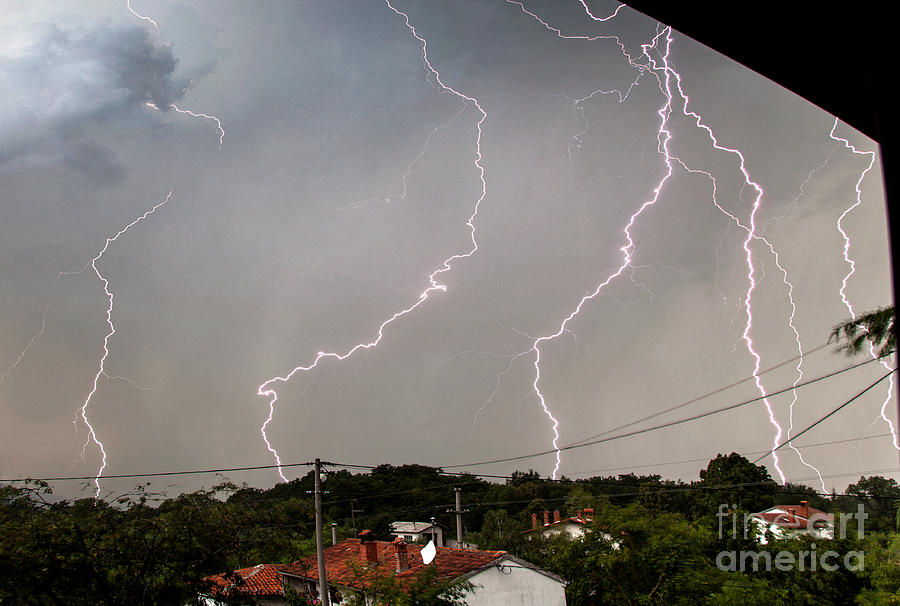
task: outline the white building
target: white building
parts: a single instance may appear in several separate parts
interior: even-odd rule
[[[565,606],[565,581],[557,575],[539,568],[504,551],[484,551],[459,549],[437,546],[434,560],[427,565],[422,561],[420,545],[408,544],[403,539],[396,539],[392,542],[374,540],[371,532],[365,530],[358,539],[349,539],[325,549],[325,565],[330,591],[334,604],[339,605],[346,601],[345,596],[351,590],[364,591],[366,584],[360,577],[383,575],[393,576],[402,584],[412,581],[428,568],[434,569],[438,581],[467,582],[473,586],[464,597],[468,606],[501,606],[516,605]],[[304,594],[311,596],[318,596],[318,573],[316,555],[279,568],[285,584]]]
[[[434,541],[435,545],[444,546],[444,532],[447,528],[440,523],[396,521],[390,524],[391,531],[389,535],[393,538],[398,538],[402,539],[408,543]]]
[[[755,526],[755,533],[761,544],[767,544],[765,534],[768,530],[777,540],[791,535],[806,534],[816,539],[834,539],[834,520],[832,515],[809,506],[807,501],[801,501],[799,505],[779,505],[761,512],[753,513],[750,517]]]
[[[577,512],[576,516],[565,518],[561,518],[559,510],[553,511],[551,520],[549,511],[543,511],[543,525],[540,524],[538,514],[532,514],[532,527],[524,533],[526,538],[538,535],[548,538],[564,534],[571,539],[577,539],[583,536],[589,529],[589,525],[593,522],[594,512],[593,508],[586,508]]]

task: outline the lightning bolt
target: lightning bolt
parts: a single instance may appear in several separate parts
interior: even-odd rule
[[[606,17],[597,17],[593,15],[588,6],[584,0],[578,0],[583,7],[586,13],[592,20],[600,22],[604,22],[612,19],[617,16],[619,12],[622,8],[626,6],[625,4],[620,4],[612,14]]]
[[[135,11],[131,5],[131,0],[126,0],[126,6],[129,11],[135,16],[140,19],[145,21],[155,27],[158,32],[162,31],[161,30],[157,22],[153,19],[149,17],[140,14]]]
[[[841,143],[854,154],[862,156],[869,156],[869,162],[865,169],[861,172],[855,186],[856,196],[855,201],[843,211],[836,224],[837,231],[839,231],[844,240],[843,257],[849,268],[848,272],[843,278],[839,294],[853,320],[857,317],[846,293],[847,284],[856,271],[855,261],[850,257],[851,241],[849,236],[843,226],[844,219],[855,209],[862,204],[862,183],[868,173],[873,167],[876,157],[875,151],[861,151],[851,144],[848,139],[839,137],[835,134],[838,126],[838,118],[836,117],[832,128],[828,136],[836,141]],[[887,408],[893,398],[894,384],[894,377],[892,373],[888,381],[888,390],[880,410],[880,416],[889,427],[894,448],[900,450],[900,440],[898,440],[898,433],[892,421],[887,414]],[[879,363],[886,369],[890,371],[891,365],[885,359]],[[877,357],[874,346],[870,344],[869,354],[873,357]]]
[[[349,208],[353,210],[358,210],[371,202],[379,201],[385,203],[390,203],[396,199],[401,200],[405,200],[408,194],[408,179],[411,175],[415,166],[426,154],[429,148],[431,140],[440,131],[448,128],[464,113],[467,108],[467,104],[464,104],[458,112],[445,123],[437,126],[430,132],[425,141],[420,152],[407,166],[407,168],[401,178],[401,192],[379,199],[370,199],[360,203],[352,203],[337,209],[342,210]]]
[[[773,244],[763,236],[752,232],[750,228],[742,223],[739,218],[720,205],[717,195],[717,183],[715,177],[707,171],[692,168],[686,165],[681,159],[677,159],[678,163],[689,172],[706,176],[712,183],[712,200],[715,207],[741,229],[755,240],[761,242],[767,247],[773,258],[776,266],[782,274],[782,280],[786,288],[786,293],[791,309],[788,320],[788,324],[794,337],[799,357],[795,369],[797,374],[792,386],[796,387],[803,379],[803,349],[800,334],[794,322],[797,310],[793,294],[794,286],[790,281],[786,270],[781,263],[779,255]],[[815,471],[820,481],[823,493],[827,491],[822,475],[819,469],[807,462],[800,451],[792,444],[788,444],[797,455],[802,464]],[[800,396],[795,388],[792,392],[792,401],[789,407],[789,427],[786,433],[789,438],[793,427],[793,418],[794,408]],[[683,97],[685,101],[684,107],[685,115],[688,115],[687,108],[687,98]]]
[[[415,302],[394,313],[380,324],[373,339],[367,342],[361,342],[342,353],[319,351],[312,362],[306,365],[297,366],[287,374],[268,379],[257,388],[257,395],[268,398],[268,415],[260,430],[264,443],[278,465],[278,472],[283,481],[288,481],[281,469],[282,463],[280,457],[268,438],[267,428],[274,418],[275,404],[278,400],[278,394],[273,385],[287,382],[299,373],[307,372],[317,367],[320,361],[327,358],[342,361],[354,355],[357,351],[374,349],[380,343],[387,328],[397,320],[411,313],[426,301],[433,294],[446,291],[447,287],[438,280],[441,275],[451,270],[455,262],[472,257],[478,250],[475,222],[480,206],[487,194],[487,186],[482,159],[481,143],[484,123],[488,115],[476,98],[470,96],[444,83],[439,72],[429,60],[427,40],[421,36],[411,22],[408,15],[394,7],[389,0],[385,0],[386,7],[403,20],[411,35],[421,44],[422,50],[421,57],[427,75],[433,82],[437,89],[453,95],[476,109],[480,115],[476,125],[475,159],[474,165],[478,173],[481,184],[481,192],[467,221],[471,243],[469,250],[447,257],[428,276],[429,286],[421,292]]]
[[[222,149],[225,133],[223,126],[219,118],[215,116],[179,108],[174,104],[170,104],[168,107],[176,112],[198,118],[202,118],[215,123],[219,136],[219,149]],[[151,102],[146,102],[145,105],[155,110],[159,111],[160,109],[157,105]]]
[[[738,150],[721,145],[710,127],[703,123],[700,115],[688,110],[689,99],[683,88],[681,76],[669,62],[669,52],[672,42],[671,29],[665,29],[665,50],[659,48],[660,32],[651,44],[642,45],[642,51],[659,82],[665,101],[658,113],[661,119],[657,137],[658,143],[657,151],[663,156],[667,169],[654,191],[654,196],[643,204],[630,219],[624,230],[626,245],[619,249],[623,254],[621,266],[592,292],[584,296],[571,314],[565,318],[555,333],[536,339],[533,344],[535,377],[532,387],[542,408],[552,423],[556,461],[553,473],[555,479],[560,465],[558,422],[551,413],[540,387],[540,366],[541,344],[557,337],[565,331],[569,322],[579,314],[584,304],[595,297],[600,291],[632,265],[632,255],[635,245],[631,237],[631,228],[642,212],[657,201],[663,186],[673,173],[673,161],[692,172],[702,172],[713,180],[715,205],[733,219],[747,234],[743,244],[746,262],[748,287],[744,297],[745,325],[742,338],[754,362],[755,383],[762,396],[766,391],[758,375],[761,365],[761,356],[757,353],[751,334],[753,327],[752,297],[758,283],[751,242],[760,239],[765,241],[773,255],[787,287],[792,310],[788,323],[794,333],[800,351],[802,351],[799,334],[794,323],[796,308],[793,298],[793,288],[773,246],[757,234],[756,219],[764,192],[761,186],[751,179],[743,154]],[[683,101],[682,111],[686,117],[693,118],[696,126],[706,131],[714,148],[734,155],[738,158],[740,171],[744,178],[743,187],[750,187],[756,192],[749,218],[749,226],[745,226],[734,216],[719,205],[715,198],[715,181],[710,173],[692,170],[670,152],[669,143],[672,137],[667,125],[672,111],[673,81],[679,95]],[[522,3],[515,0],[507,0],[509,4],[514,4],[561,38],[568,39],[597,40],[601,36],[569,36],[526,9]],[[780,442],[783,431],[776,418],[771,404],[766,397],[764,401],[770,422],[776,430],[773,440],[773,447]],[[642,68],[626,52],[621,42],[616,38],[624,55],[634,67]],[[774,465],[783,483],[785,479],[778,459],[774,459]],[[648,51],[656,48],[661,57],[658,63]],[[798,363],[798,383],[802,377],[802,369]],[[596,19],[582,2],[590,17]],[[626,96],[620,93],[620,102]],[[584,100],[577,100],[576,106]]]
[[[767,393],[759,374],[761,366],[761,356],[757,351],[751,334],[753,327],[753,317],[752,298],[758,284],[756,276],[756,268],[751,243],[761,237],[757,233],[757,215],[760,208],[764,192],[760,184],[752,180],[743,155],[739,149],[726,147],[720,144],[712,129],[702,121],[702,117],[695,112],[688,110],[689,98],[684,90],[680,73],[673,70],[677,90],[683,101],[683,113],[694,120],[696,126],[706,132],[714,149],[734,155],[739,160],[739,168],[744,180],[742,188],[750,186],[756,193],[749,216],[748,226],[744,226],[735,217],[731,217],[747,232],[742,245],[746,262],[748,287],[744,297],[744,307],[746,320],[742,338],[754,362],[753,372],[755,385],[762,396]],[[763,400],[770,423],[775,429],[773,440],[773,448],[779,444],[784,431],[777,420],[771,402],[765,396]],[[792,292],[793,288],[787,279],[787,273],[778,261],[774,248],[766,241],[776,259],[776,263],[782,272],[784,281],[788,286],[788,293],[792,307],[789,323],[799,344],[799,336],[793,323],[796,308],[793,302]],[[782,482],[785,483],[786,477],[780,466],[780,461],[773,451],[773,464]],[[724,212],[723,208],[716,203],[717,207]]]
[[[205,119],[215,123],[219,136],[219,149],[222,149],[225,133],[223,126],[219,118],[215,116],[180,108],[173,104],[169,104],[168,108],[182,114],[188,115],[193,117]],[[158,23],[152,18],[137,13],[133,8],[130,0],[126,0],[126,6],[129,12],[138,18],[154,26],[157,32],[161,33],[161,29]],[[161,110],[155,103],[150,102],[146,102],[146,106],[156,110]],[[182,92],[187,91],[186,87]]]
[[[88,437],[82,448],[82,460],[91,442],[97,447],[100,453],[100,465],[94,480],[96,490],[95,495],[99,498],[100,488],[100,479],[107,465],[107,455],[106,450],[89,419],[88,410],[92,400],[97,391],[100,377],[106,375],[105,364],[109,355],[109,340],[116,332],[112,319],[114,303],[114,295],[109,289],[109,281],[101,272],[97,264],[109,248],[110,244],[116,241],[132,227],[139,223],[154,213],[171,199],[174,192],[170,191],[163,201],[158,203],[122,228],[113,236],[107,238],[103,247],[84,269],[90,266],[103,285],[103,289],[108,301],[106,309],[106,322],[108,329],[103,341],[103,351],[98,364],[98,369],[93,379],[92,386],[80,409],[80,416],[88,432]],[[61,272],[61,275],[70,275],[82,272]]]
[[[109,380],[121,381],[127,383],[136,389],[140,391],[152,391],[152,388],[143,386],[130,379],[127,377],[114,375],[110,375],[104,371],[102,374]]]
[[[0,385],[4,382],[12,372],[21,362],[39,337],[44,334],[47,315],[49,311],[49,305],[47,305],[43,314],[40,330],[32,336],[28,344],[19,353],[15,361],[11,363],[0,377]]]
[[[632,264],[635,245],[631,232],[635,223],[645,210],[657,202],[664,186],[673,173],[673,165],[669,150],[669,143],[672,137],[668,124],[672,109],[671,71],[668,65],[668,55],[671,42],[670,29],[658,31],[651,43],[642,45],[642,51],[649,61],[648,65],[653,72],[661,71],[663,76],[657,75],[664,102],[657,112],[660,122],[657,134],[657,151],[663,157],[666,168],[665,173],[658,182],[651,197],[641,203],[623,229],[624,243],[619,249],[622,254],[622,260],[618,268],[603,280],[590,292],[582,297],[572,311],[562,321],[555,332],[535,339],[530,349],[520,355],[533,354],[534,378],[530,386],[543,412],[550,422],[553,436],[552,443],[555,453],[555,464],[551,477],[557,477],[561,463],[561,456],[559,448],[559,420],[555,418],[540,387],[541,377],[541,347],[569,330],[568,325],[582,310],[587,303],[596,297],[613,281],[624,273]],[[525,8],[521,2],[507,0],[509,4],[514,4],[561,38],[592,41],[613,38],[618,43],[623,54],[631,65],[642,71],[648,68],[634,61],[618,38],[614,36],[568,36]],[[661,70],[650,52],[654,47],[660,53],[663,66]],[[659,50],[659,42],[665,32],[665,52]],[[625,98],[620,93],[620,100]]]

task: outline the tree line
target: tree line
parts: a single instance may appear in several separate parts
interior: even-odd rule
[[[334,521],[340,540],[366,528],[388,540],[390,522],[436,520],[455,530],[453,488],[462,489],[466,540],[483,549],[504,549],[567,579],[569,604],[746,603],[751,593],[760,604],[852,603],[854,599],[883,600],[863,603],[900,603],[899,539],[895,531],[900,487],[894,480],[876,476],[861,478],[842,494],[822,495],[806,485],[774,483],[767,470],[734,453],[713,458],[694,482],[667,480],[657,475],[628,474],[551,481],[530,470],[518,472],[501,482],[420,465],[381,465],[363,473],[332,469],[326,474],[323,510],[327,527]],[[223,480],[212,488],[168,497],[145,485],[113,498],[56,499],[46,483],[32,482],[0,486],[0,604],[188,604],[209,589],[203,577],[262,563],[287,563],[314,552],[313,474],[264,490]],[[760,549],[751,538],[718,537],[716,513],[722,504],[741,512],[761,511],[775,504],[798,504],[801,500],[828,513],[853,512],[862,504],[868,514],[865,537],[834,541],[835,549],[866,551],[866,567],[861,571],[727,572],[716,567],[715,555],[725,550]],[[558,510],[564,519],[587,507],[595,508],[594,531],[577,540],[525,538],[534,514]],[[809,538],[770,542],[765,549],[800,551]]]

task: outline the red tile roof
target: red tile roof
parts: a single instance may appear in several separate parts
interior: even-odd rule
[[[809,518],[816,514],[818,514],[813,524],[814,527],[824,527],[827,523],[833,521],[833,516],[816,508],[810,507],[806,505],[778,505],[762,512],[752,514],[752,516],[761,519],[770,524],[775,524],[784,528],[796,528],[807,529]]]
[[[284,597],[284,591],[281,577],[278,571],[282,566],[277,565],[262,564],[237,570],[231,575],[225,573],[206,577],[206,581],[210,582],[213,588],[212,593],[220,595],[230,595],[253,596],[257,598],[274,597]]]
[[[360,550],[365,548],[359,539],[348,539],[325,549],[325,566],[329,582],[350,587],[360,587],[366,580],[367,574],[381,574],[388,573],[404,581],[411,581],[426,569],[420,554],[422,545],[409,544],[406,546],[409,569],[403,572],[397,573],[397,543],[382,541],[369,541],[375,544],[377,556],[377,565],[367,562]],[[454,579],[488,566],[508,554],[504,551],[485,551],[467,550],[444,547],[436,547],[436,555],[433,563],[437,572],[437,579],[443,580]],[[293,563],[280,567],[282,573],[318,581],[317,560],[314,554]]]

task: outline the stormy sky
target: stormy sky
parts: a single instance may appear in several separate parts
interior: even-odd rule
[[[754,281],[750,338],[765,370],[809,350],[798,372],[796,360],[759,377],[765,391],[780,390],[852,363],[825,343],[833,324],[892,302],[882,169],[871,153],[878,145],[839,121],[826,112],[724,57],[626,7],[610,2],[402,1],[365,0],[266,2],[132,0],[57,2],[13,0],[0,14],[0,478],[95,475],[106,452],[104,475],[273,464],[261,431],[272,398],[256,393],[265,381],[374,341],[340,361],[332,357],[269,386],[278,393],[266,437],[284,463],[321,459],[353,464],[412,463],[447,467],[552,449],[553,424],[535,392],[536,351],[540,352],[538,389],[558,426],[559,446],[571,444],[752,376],[756,363],[746,341],[749,248]],[[763,402],[692,423],[563,453],[558,473],[571,478],[632,472],[692,480],[711,456],[736,451],[755,457],[772,446],[776,431]],[[838,491],[862,475],[897,476],[897,455],[881,412],[889,389],[886,381],[798,440],[803,459],[788,447],[778,452],[785,478]],[[796,433],[871,384],[886,369],[873,364],[770,399],[773,419]],[[645,424],[655,424],[756,397],[760,389],[751,380]],[[556,460],[551,456],[468,468],[496,475],[530,467],[550,476]],[[154,487],[171,493],[212,484],[214,476],[155,480]],[[236,481],[269,487],[281,478],[271,470],[228,474]],[[64,495],[91,495],[91,482],[53,484]],[[715,135],[718,150],[677,91],[676,73],[694,111]],[[103,494],[128,488],[132,479],[102,481]],[[896,406],[889,402],[885,415],[896,425]],[[288,480],[307,471],[288,467]]]

